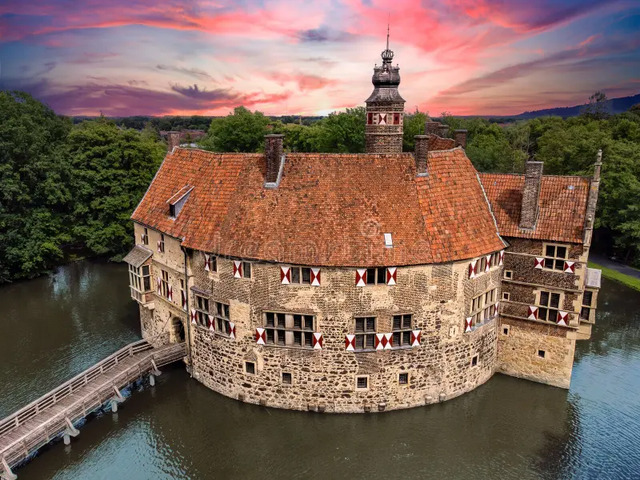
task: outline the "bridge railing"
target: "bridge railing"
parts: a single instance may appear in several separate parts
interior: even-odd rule
[[[131,357],[136,354],[154,348],[151,344],[145,340],[141,340],[132,343],[117,351],[83,372],[77,375],[51,391],[0,421],[0,436],[18,427],[37,415],[42,411],[54,405],[58,402],[86,385],[94,379],[106,371],[112,368],[125,359]]]
[[[29,432],[14,440],[0,451],[0,458],[5,458],[9,464],[14,464],[28,452],[49,441],[68,427],[66,421],[84,417],[90,412],[99,407],[109,398],[114,396],[113,388],[120,388],[153,369],[153,365],[160,367],[179,360],[185,355],[185,343],[167,345],[145,355],[139,362],[135,363],[114,377],[109,378],[98,384],[94,385],[90,393],[78,399],[71,404],[66,406],[64,410],[54,414],[45,421],[32,428]],[[132,344],[120,350],[104,360],[105,362],[112,361],[115,356],[126,358],[121,352],[126,351],[138,353],[153,349],[144,345],[144,340]],[[71,383],[74,379],[66,383]],[[28,409],[31,405],[24,408]]]

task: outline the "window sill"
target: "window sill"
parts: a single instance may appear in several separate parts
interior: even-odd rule
[[[499,315],[494,315],[494,317],[491,317],[491,318],[484,321],[483,323],[477,324],[472,327],[470,332],[465,332],[467,333],[471,333],[489,324],[495,320],[498,316]]]
[[[280,345],[267,343],[261,346],[266,347],[282,349],[290,349],[302,351],[308,351],[313,352],[314,348],[311,346],[307,346],[285,345]]]
[[[352,352],[355,353],[376,353],[382,351],[392,351],[409,350],[415,348],[410,345],[404,345],[406,346],[393,347],[385,349],[382,349],[378,350],[374,348],[372,349],[357,349]]]
[[[212,331],[207,327],[198,324],[197,323],[196,328],[203,331],[203,333],[213,334],[215,336],[227,339],[231,339],[231,337],[227,334],[222,333],[217,330]]]

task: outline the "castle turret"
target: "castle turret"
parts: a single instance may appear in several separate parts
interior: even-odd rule
[[[382,53],[383,64],[379,66],[375,65],[372,80],[375,89],[366,101],[366,153],[401,153],[403,144],[403,120],[405,100],[399,95],[398,88],[400,81],[399,66],[392,66],[394,52],[389,49],[389,31],[387,31],[387,47]]]

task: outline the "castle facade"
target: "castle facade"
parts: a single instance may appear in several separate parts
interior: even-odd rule
[[[569,387],[576,340],[589,338],[599,287],[599,271],[586,268],[598,192],[600,161],[596,163],[594,177],[544,176],[541,162],[527,162],[525,175],[479,174],[465,155],[466,131],[452,131],[436,122],[427,122],[424,135],[416,136],[414,153],[402,153],[404,101],[398,92],[400,72],[387,45],[381,66],[374,69],[373,92],[366,102],[366,154],[284,153],[282,135],[267,135],[264,154],[215,153],[172,146],[133,217],[136,245],[127,256],[132,297],[139,303],[143,336],[155,343],[187,341],[186,363],[194,378],[221,394],[247,402],[281,408],[327,412],[374,412],[413,407],[443,401],[473,390],[498,372],[565,388]]]

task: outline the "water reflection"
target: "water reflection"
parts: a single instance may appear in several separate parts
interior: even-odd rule
[[[164,372],[155,388],[146,387],[122,405],[117,416],[109,414],[88,423],[68,451],[58,443],[19,471],[20,479],[91,479],[131,478],[135,479],[272,478],[311,479],[344,478],[494,479],[639,478],[640,466],[640,420],[638,416],[640,392],[640,344],[637,314],[640,296],[614,284],[604,283],[598,322],[592,341],[579,343],[572,388],[568,391],[499,375],[475,391],[443,404],[384,414],[345,416],[282,411],[242,404],[214,393],[192,380],[180,367]],[[70,339],[85,338],[86,344],[105,346],[121,321],[121,341],[132,334],[136,320],[130,319],[127,299],[126,288],[112,284],[125,282],[125,270],[103,266],[76,277],[69,273],[69,296],[84,274],[89,280],[85,295],[95,295],[95,282],[111,288],[101,299],[113,309],[106,317],[79,315],[82,336],[66,323],[60,323]],[[93,328],[101,333],[91,336]]]

